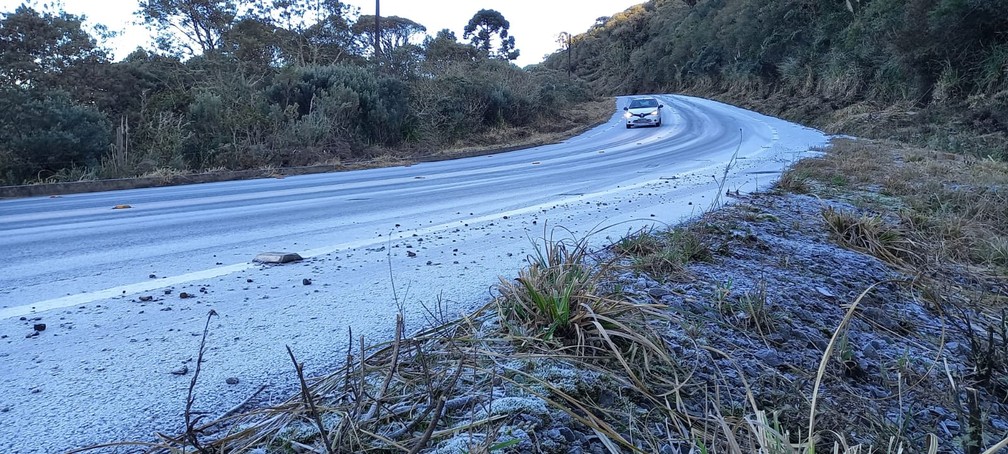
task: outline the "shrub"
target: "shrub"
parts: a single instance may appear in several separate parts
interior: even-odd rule
[[[411,117],[408,104],[409,87],[400,80],[377,76],[365,68],[341,65],[295,67],[282,72],[265,91],[273,110],[288,113],[293,122],[307,122],[316,125],[315,129],[307,128],[310,134],[299,139],[317,143],[321,138],[311,136],[328,128],[325,141],[332,143],[338,140],[360,144],[396,144],[404,139],[409,128]],[[322,121],[318,115],[332,117],[329,121]],[[314,115],[316,118],[303,119]]]
[[[0,141],[7,150],[0,162],[4,167],[0,171],[0,176],[10,183],[17,184],[46,174],[53,175],[64,169],[96,165],[102,154],[108,150],[111,142],[110,124],[103,114],[92,108],[75,103],[66,92],[56,90],[13,88],[0,89]]]

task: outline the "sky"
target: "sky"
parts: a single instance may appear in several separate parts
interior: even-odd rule
[[[611,16],[643,1],[639,0],[573,0],[555,1],[529,0],[482,0],[476,1],[454,0],[381,0],[381,15],[405,17],[425,26],[431,36],[445,28],[453,30],[462,41],[463,28],[479,9],[493,9],[499,11],[510,23],[510,34],[515,37],[516,46],[522,53],[515,63],[521,66],[540,62],[544,56],[558,49],[556,41],[558,34],[565,31],[574,34],[584,32],[601,16]],[[90,23],[100,23],[121,34],[111,42],[102,44],[113,50],[117,60],[123,58],[139,45],[150,48],[153,32],[136,23],[137,0],[53,0],[46,1],[0,0],[0,12],[11,12],[22,3],[34,4],[51,3],[61,4],[64,11],[78,15],[85,15]],[[370,0],[347,0],[343,2],[360,8],[360,14],[374,14],[375,2]]]

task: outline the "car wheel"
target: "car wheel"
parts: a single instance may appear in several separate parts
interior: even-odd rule
[[[633,127],[629,124],[624,125],[626,126],[626,129],[630,129]]]
[[[662,125],[662,121],[663,120],[659,119],[656,125],[658,127],[660,127]]]

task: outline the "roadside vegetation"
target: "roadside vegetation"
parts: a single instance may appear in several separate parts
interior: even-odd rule
[[[602,94],[657,93],[683,93],[715,98],[819,128],[827,132],[903,141],[946,151],[1008,160],[1008,39],[1008,6],[1004,1],[942,0],[860,0],[838,1],[790,0],[769,2],[757,0],[653,0],[609,17],[600,17],[590,30],[571,38],[570,54],[556,53],[544,62],[545,67],[572,72]]]
[[[610,116],[613,110],[611,101],[598,103],[586,84],[546,67],[522,69],[509,62],[518,55],[505,18],[493,10],[475,11],[462,42],[449,30],[428,33],[423,25],[397,16],[381,18],[380,52],[374,52],[374,16],[360,15],[339,1],[229,2],[176,2],[153,0],[141,2],[137,16],[158,33],[159,50],[138,49],[121,61],[113,61],[99,42],[104,32],[65,12],[21,6],[0,16],[0,185],[144,176],[168,176],[196,172],[279,168],[319,164],[356,166],[409,161],[434,155],[451,156],[473,150],[550,142]]]

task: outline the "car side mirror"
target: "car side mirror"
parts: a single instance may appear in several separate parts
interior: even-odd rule
[[[660,109],[664,107],[663,105],[659,104],[658,108]]]
[[[624,111],[628,111],[628,107],[624,107],[623,109]]]

